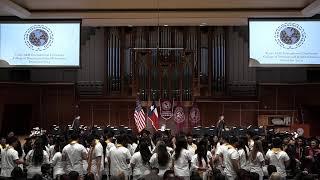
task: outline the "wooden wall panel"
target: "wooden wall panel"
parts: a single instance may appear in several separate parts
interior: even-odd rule
[[[310,124],[310,135],[312,136],[317,135],[320,129],[319,117],[320,115],[319,111],[320,105],[320,97],[319,93],[320,89],[320,84],[297,84],[287,85],[275,84],[273,85],[262,85],[260,88],[259,98],[260,102],[260,106],[259,113],[269,115],[280,114],[289,115],[295,118],[294,119],[295,123],[302,123],[302,122]]]
[[[127,126],[131,128],[136,132],[133,116],[135,105],[135,101],[120,102],[104,100],[100,101],[91,99],[93,100],[85,100],[81,101],[80,105],[81,109],[81,123],[89,126],[94,125],[105,125],[118,126],[122,125]],[[256,113],[255,109],[258,107],[258,103],[227,103],[213,102],[211,103],[198,103],[201,115],[201,121],[198,125],[205,126],[210,126],[215,125],[217,121],[220,114],[224,111],[225,116],[226,120],[228,126],[247,126],[251,124],[257,125],[256,118]],[[172,118],[166,121],[161,118],[159,122],[160,126],[165,123],[167,128],[171,129],[174,134],[177,129],[175,121]],[[192,128],[188,118],[190,107],[185,107],[185,111],[187,119],[183,126],[183,131],[188,132]],[[151,128],[150,122],[147,122],[147,126]]]
[[[0,84],[0,113],[1,118],[0,125],[7,119],[3,119],[4,107],[7,104],[30,104],[32,107],[32,118],[30,123],[30,127],[40,126],[48,130],[52,124],[59,124],[63,125],[72,120],[74,115],[75,95],[74,86],[70,84],[68,85],[57,85],[35,84]],[[29,133],[31,129],[26,129],[26,133]],[[18,123],[21,120],[13,120]]]
[[[82,101],[80,104],[81,119],[81,123],[82,123],[89,126],[93,125],[106,126],[106,125],[117,126],[123,125],[128,126],[132,126],[134,122],[133,121],[133,114],[135,106],[135,102],[134,101],[130,102],[126,102],[120,103],[122,102],[109,101],[99,102],[95,100],[89,100],[87,101]]]
[[[300,103],[305,111],[304,121],[311,124],[311,135],[315,135],[320,130],[318,120],[317,110],[320,106],[320,98],[318,94],[320,90],[320,85],[289,86],[273,85],[262,85],[260,88],[259,99],[260,103],[254,102],[239,101],[207,102],[198,102],[201,114],[201,120],[200,125],[205,126],[215,125],[217,121],[219,114],[224,113],[228,126],[240,126],[257,125],[257,116],[265,114],[292,114],[297,117]],[[0,92],[0,113],[3,114],[4,104],[32,104],[33,114],[31,126],[38,125],[47,129],[52,125],[56,124],[64,126],[72,123],[72,120],[76,113],[75,112],[76,99],[73,85],[64,86],[60,85],[27,85],[1,85]],[[86,125],[96,124],[100,126],[107,125],[117,126],[124,125],[135,129],[133,114],[136,102],[132,99],[124,99],[115,100],[101,99],[80,99],[80,108],[81,122]],[[166,122],[161,119],[160,124],[166,123],[168,128],[175,129],[175,123],[172,119]],[[189,128],[189,122],[184,125]],[[189,107],[184,109],[188,113]]]

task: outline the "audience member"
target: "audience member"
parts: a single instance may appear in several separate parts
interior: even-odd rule
[[[43,150],[42,144],[42,140],[39,138],[37,138],[34,143],[33,145],[33,149],[29,151],[27,155],[26,156],[27,174],[27,178],[31,178],[36,174],[40,174],[41,176],[41,166],[44,164],[48,164],[49,162],[49,156],[45,150]]]
[[[150,173],[150,164],[149,162],[152,155],[149,149],[147,142],[143,141],[139,143],[139,145],[136,153],[134,153],[130,161],[130,163],[133,173],[133,180],[136,180]]]
[[[164,174],[164,173],[172,167],[172,162],[171,157],[167,150],[166,145],[163,141],[160,141],[157,143],[156,152],[151,156],[150,161],[151,168],[152,167],[159,169],[159,174],[158,174],[161,178]]]
[[[23,161],[19,159],[18,153],[15,149],[18,143],[18,139],[14,136],[9,136],[7,140],[8,145],[3,149],[1,149],[1,176],[4,177],[11,177],[11,173],[14,168],[18,165],[23,163]]]
[[[266,158],[267,162],[271,165],[273,165],[277,168],[277,172],[284,178],[285,178],[287,174],[286,172],[286,168],[289,164],[289,161],[290,159],[286,152],[281,149],[282,145],[282,142],[280,138],[278,137],[276,137],[273,141],[273,148],[266,153]]]
[[[173,158],[174,156],[173,165],[174,171],[176,176],[180,177],[186,180],[189,179],[190,175],[190,173],[189,166],[192,159],[192,153],[188,150],[187,149],[187,141],[185,136],[179,136],[177,139],[175,152],[174,153]]]
[[[79,176],[83,176],[83,160],[87,159],[87,151],[85,147],[81,144],[79,144],[78,139],[79,141],[78,134],[75,132],[74,131],[71,135],[71,142],[64,147],[62,151],[62,160],[65,161],[66,165],[65,172],[69,174],[74,171],[78,172],[78,174]]]
[[[111,148],[108,159],[110,159],[109,164],[110,168],[110,172],[111,176],[116,176],[123,173],[126,178],[127,179],[130,173],[130,169],[129,165],[131,157],[130,151],[125,147],[125,142],[126,138],[124,134],[122,134],[117,137],[117,143],[116,147],[112,148]]]

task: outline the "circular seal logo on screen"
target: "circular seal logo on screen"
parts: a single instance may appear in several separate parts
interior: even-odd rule
[[[301,26],[295,23],[286,23],[284,24],[283,24],[276,29],[275,35],[275,39],[278,44],[279,45],[284,48],[287,49],[295,49],[299,47],[305,42],[306,34]]]
[[[24,39],[24,40],[27,46],[31,49],[37,51],[42,51],[47,49],[52,45],[53,39],[53,34],[51,30],[47,27],[43,25],[35,25],[31,27],[25,32]]]

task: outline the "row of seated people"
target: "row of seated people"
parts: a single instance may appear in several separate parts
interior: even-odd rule
[[[145,130],[136,136],[130,131],[123,131],[115,134],[112,128],[105,128],[102,133],[94,129],[87,129],[60,131],[60,133],[39,133],[27,138],[23,144],[12,134],[1,140],[1,177],[10,178],[15,167],[20,167],[29,179],[45,176],[56,179],[67,178],[71,172],[77,172],[80,178],[107,179],[121,178],[128,179],[149,179],[150,177],[162,179],[168,178],[191,179],[217,179],[221,178],[230,179],[266,179],[273,173],[280,178],[315,178],[319,174],[320,150],[318,140],[314,138],[307,139],[289,134],[276,134],[272,133],[260,134],[255,131],[248,130],[244,135],[235,136],[227,131],[222,133],[220,137],[214,134],[210,135],[205,134],[201,136],[181,133],[175,136],[171,135],[169,131],[151,133]],[[42,173],[41,166],[48,165],[53,168],[51,173]]]

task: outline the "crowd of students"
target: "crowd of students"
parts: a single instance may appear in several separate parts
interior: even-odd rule
[[[130,132],[123,131],[116,135],[112,129],[107,128],[100,134],[95,129],[87,130],[70,130],[57,134],[40,134],[26,138],[26,142],[22,145],[12,132],[5,138],[1,138],[1,178],[22,179],[86,179],[91,180],[110,179],[137,180],[180,179],[184,180],[213,179],[241,180],[286,179],[317,179],[320,172],[320,154],[319,139],[314,138],[308,139],[287,134],[275,134],[271,133],[259,134],[248,130],[244,136],[234,136],[226,131],[212,136],[208,135],[199,136],[181,133],[173,137],[169,131],[159,131],[152,134],[148,131],[144,130],[137,136]]]

